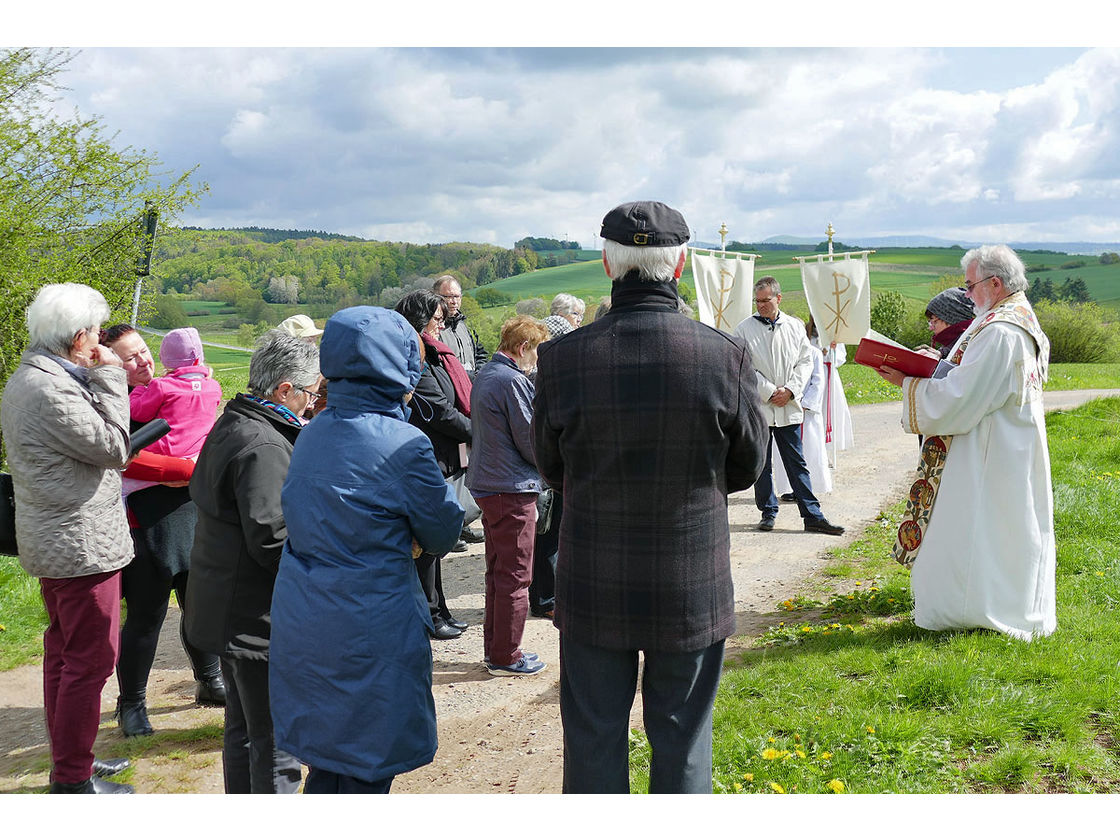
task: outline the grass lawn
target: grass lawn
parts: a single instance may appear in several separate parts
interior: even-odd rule
[[[729,655],[714,715],[715,790],[736,793],[819,793],[1120,792],[1120,627],[1115,610],[1120,597],[1120,566],[1115,548],[1115,512],[1120,506],[1120,398],[1048,415],[1057,544],[1058,631],[1028,644],[985,630],[945,632],[922,631],[912,623],[908,573],[888,558],[902,504],[887,512],[856,542],[835,554],[824,574],[832,591],[821,602],[801,598],[778,605],[772,630]],[[633,733],[634,790],[648,788],[648,747],[642,734]]]

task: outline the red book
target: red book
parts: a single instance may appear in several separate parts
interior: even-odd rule
[[[876,369],[885,366],[899,370],[907,376],[929,378],[937,367],[938,359],[897,346],[866,338],[860,340],[854,359],[858,363]]]

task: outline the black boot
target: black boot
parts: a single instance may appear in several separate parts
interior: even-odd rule
[[[149,736],[155,733],[149,721],[146,706],[146,699],[142,698],[138,701],[127,701],[119,699],[115,716],[125,737]]]
[[[54,794],[133,794],[135,789],[131,785],[106,781],[93,775],[90,779],[80,783],[68,783],[52,782],[49,789],[49,793]]]
[[[210,677],[197,680],[196,685],[196,703],[203,706],[224,707],[226,703],[226,688],[223,677],[220,672]]]

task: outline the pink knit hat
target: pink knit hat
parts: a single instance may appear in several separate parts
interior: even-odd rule
[[[196,328],[188,327],[174,329],[168,332],[164,338],[159,350],[159,356],[162,364],[168,370],[200,364],[203,362],[203,348],[200,336]]]

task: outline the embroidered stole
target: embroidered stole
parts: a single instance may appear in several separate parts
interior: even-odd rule
[[[931,517],[952,440],[952,435],[935,435],[924,438],[918,468],[918,475],[910,489],[902,522],[898,529],[892,555],[897,562],[909,569],[913,566]],[[1049,343],[1023,293],[1019,292],[1012,295],[988,313],[980,323],[968,333],[951,354],[949,361],[958,366],[969,343],[986,326],[997,321],[1013,323],[1028,332],[1036,342],[1039,375],[1044,382],[1048,372]],[[909,425],[912,432],[917,432],[916,390],[921,379],[912,377],[908,384]]]

